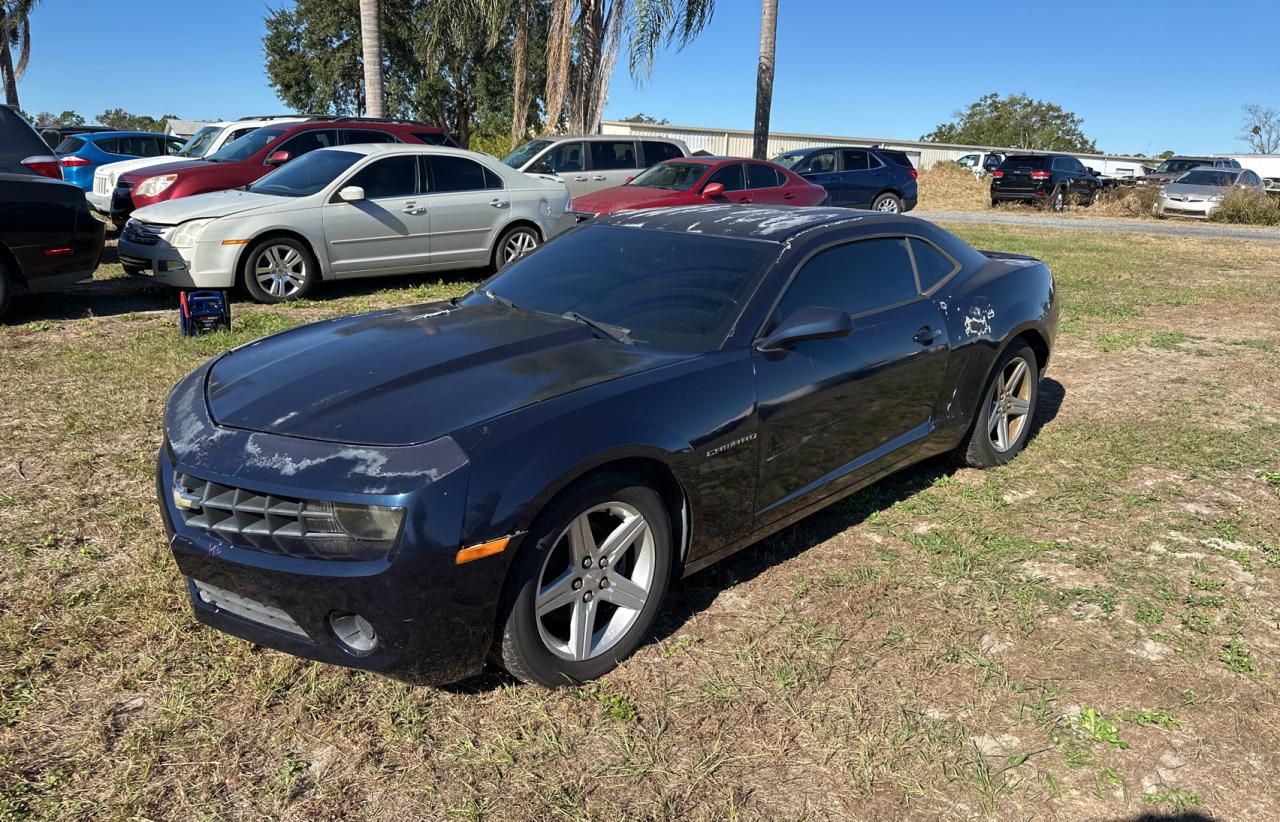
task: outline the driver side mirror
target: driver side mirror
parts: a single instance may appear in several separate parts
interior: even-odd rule
[[[365,199],[365,192],[362,187],[352,185],[343,187],[338,193],[338,198],[343,201],[352,203],[361,201]]]
[[[544,159],[540,159],[529,166],[528,173],[550,174],[554,173],[548,160]]]
[[[290,152],[283,150],[278,150],[271,153],[266,160],[266,165],[273,166],[283,165],[291,160],[292,156]]]
[[[773,351],[787,348],[798,342],[806,340],[841,338],[850,335],[854,329],[853,320],[847,312],[837,309],[815,306],[809,306],[798,309],[784,319],[770,335],[756,345],[760,351]]]
[[[722,195],[724,192],[724,185],[721,183],[715,182],[717,183],[711,183],[705,186],[702,191],[701,196],[705,198],[709,198]]]

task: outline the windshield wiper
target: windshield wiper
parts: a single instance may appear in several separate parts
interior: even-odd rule
[[[599,331],[617,342],[629,345],[636,343],[629,334],[629,329],[606,323],[596,321],[575,311],[565,311],[561,316],[587,325]]]
[[[480,290],[479,293],[488,298],[495,303],[511,309],[516,309],[517,307],[511,300],[490,290]]]

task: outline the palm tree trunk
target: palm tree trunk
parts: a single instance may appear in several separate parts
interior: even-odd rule
[[[770,115],[775,67],[777,4],[779,0],[762,0],[762,15],[757,83],[757,90],[753,148],[753,158],[762,160],[767,159]]]
[[[573,31],[572,13],[574,4],[573,0],[553,0],[547,43],[547,74],[544,98],[546,109],[547,129],[554,132],[558,130],[568,88],[571,59]]]
[[[16,78],[12,61],[10,34],[10,20],[7,18],[3,0],[0,0],[0,75],[2,75],[6,103],[15,108],[19,108],[19,102],[16,85]]]
[[[385,117],[385,99],[383,85],[382,44],[379,10],[379,0],[360,0],[360,15],[365,95],[365,115],[371,117]]]
[[[529,104],[529,89],[526,76],[528,33],[530,18],[530,9],[527,0],[518,0],[515,7],[514,36],[512,49],[513,91],[511,136],[513,148],[519,145],[526,133]]]

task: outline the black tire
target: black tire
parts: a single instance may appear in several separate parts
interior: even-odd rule
[[[136,266],[126,265],[122,263],[121,266],[124,272],[130,276],[139,276],[144,273],[144,269]]]
[[[3,319],[7,312],[11,302],[14,285],[11,276],[4,265],[0,262],[0,319]]]
[[[889,213],[903,213],[903,204],[901,198],[889,192],[885,192],[878,195],[871,203],[871,210]]]
[[[1101,191],[1099,187],[1094,187],[1086,197],[1083,203],[1085,207],[1093,206],[1098,201]]]
[[[251,246],[242,261],[240,277],[241,283],[250,296],[257,302],[270,304],[300,299],[308,293],[319,278],[318,263],[306,244],[291,237],[277,236],[262,239]],[[259,281],[259,273],[264,265],[270,268],[268,283],[276,293]]]
[[[648,635],[662,603],[671,575],[674,554],[669,515],[658,493],[634,475],[603,472],[579,482],[554,499],[540,515],[514,559],[502,594],[493,657],[503,668],[518,679],[550,688],[586,682],[608,673],[633,652]],[[569,562],[568,569],[578,568],[568,545],[568,530],[581,514],[608,503],[627,505],[646,520],[652,538],[649,587],[643,605],[632,619],[607,600],[608,569],[593,567],[571,583],[574,599],[538,618],[535,608],[543,570],[562,558]],[[550,648],[542,632],[554,617],[561,617],[566,624],[578,614],[579,602],[576,598],[580,589],[587,601],[599,593],[592,612],[599,620],[622,614],[623,623],[630,618],[616,640],[596,654],[577,660],[562,657]],[[634,575],[643,549],[633,546],[620,556],[621,563],[631,556]],[[605,626],[591,632],[608,638]],[[603,541],[604,530],[593,536],[597,544]],[[573,642],[570,634],[561,653]],[[598,575],[604,584],[587,575]]]
[[[1057,186],[1051,193],[1044,202],[1045,209],[1054,213],[1059,213],[1064,210],[1066,203],[1066,192],[1062,186]]]
[[[542,239],[537,229],[527,225],[516,225],[505,230],[499,237],[492,250],[490,264],[492,271],[500,271],[516,259],[528,253],[541,244]]]
[[[973,424],[967,437],[961,444],[959,451],[965,463],[972,467],[991,467],[1004,464],[1012,460],[1024,447],[1031,429],[1037,406],[1040,371],[1035,353],[1025,341],[1017,340],[1004,351],[993,370],[981,397]],[[1006,424],[1005,447],[1001,448],[997,443],[998,435],[991,430],[999,425],[992,415],[1002,400],[1007,403],[1007,399],[1000,396],[997,387],[1010,373],[1016,361],[1021,361],[1027,369],[1025,391],[1016,391],[1027,404],[1027,408],[1016,427],[1016,433],[1011,430],[1012,423]]]

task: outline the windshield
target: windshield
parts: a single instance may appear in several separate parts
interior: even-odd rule
[[[1204,161],[1191,159],[1169,159],[1162,162],[1155,173],[1181,173],[1206,164]]]
[[[202,128],[189,138],[187,142],[179,149],[175,156],[200,158],[204,156],[223,129],[222,127],[212,126]]]
[[[333,149],[321,149],[306,154],[268,174],[249,186],[248,190],[255,193],[291,197],[309,196],[324,188],[364,155]]]
[[[1179,184],[1224,187],[1230,186],[1234,184],[1237,176],[1237,172],[1221,170],[1203,169],[1188,172],[1174,181]]]
[[[791,170],[807,156],[803,153],[797,153],[795,154],[785,154],[775,157],[771,162]]]
[[[649,167],[626,185],[679,191],[689,190],[706,171],[708,166],[699,163],[666,162]]]
[[[595,322],[626,329],[637,345],[698,354],[720,347],[776,250],[752,240],[587,224],[520,259],[480,287],[522,309],[558,315],[574,311]],[[481,305],[491,299],[477,290],[462,299],[464,305]]]
[[[518,147],[503,157],[502,162],[513,168],[520,169],[544,149],[552,144],[550,140],[533,140]]]
[[[255,130],[227,144],[206,159],[216,162],[235,162],[247,159],[255,154],[275,139],[284,133],[288,129],[279,127],[273,128],[268,127]]]

